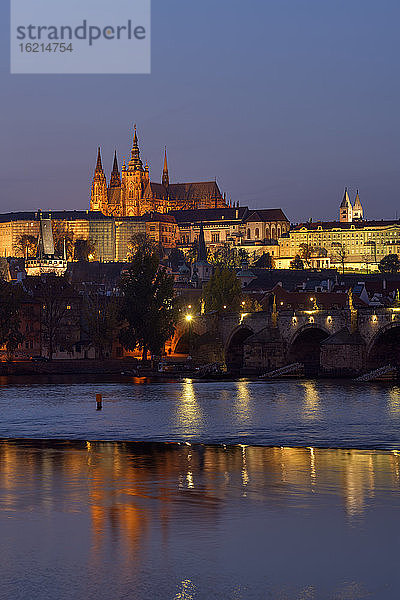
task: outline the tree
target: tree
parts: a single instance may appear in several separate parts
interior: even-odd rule
[[[197,260],[198,252],[198,242],[196,241],[191,244],[189,249],[185,251],[185,256],[187,261],[190,264]]]
[[[231,268],[235,268],[240,267],[243,262],[248,262],[249,258],[248,253],[242,248],[235,248],[230,246],[229,244],[225,243],[221,247],[217,248],[214,252],[209,252],[208,258],[210,263],[214,265],[222,265]]]
[[[80,238],[75,241],[74,246],[74,259],[78,261],[82,261],[87,262],[90,260],[94,260],[96,255],[96,242],[90,238],[88,239],[82,239]]]
[[[306,264],[309,269],[311,265],[311,260],[313,253],[313,247],[310,245],[306,243],[302,243],[299,248],[300,252],[299,256]]]
[[[397,254],[390,254],[382,258],[378,266],[379,270],[384,273],[393,273],[391,274],[397,273],[400,269],[400,262],[399,258]]]
[[[205,286],[204,293],[205,308],[206,312],[221,311],[225,306],[228,310],[235,311],[239,310],[241,298],[241,285],[239,280],[236,275],[235,271],[222,265],[218,265],[209,281]]]
[[[20,321],[19,314],[22,298],[22,291],[20,285],[11,284],[0,279],[0,346],[5,344],[7,352],[7,358],[12,359],[15,351],[22,342],[23,338],[20,328]]]
[[[293,269],[304,269],[304,263],[302,259],[301,259],[299,255],[296,255],[294,259],[290,262],[290,268]]]
[[[121,326],[120,311],[120,305],[117,297],[111,297],[95,293],[85,295],[83,311],[84,325],[84,330],[87,334],[91,345],[95,348],[96,356],[102,360],[111,357],[113,344],[117,337]]]
[[[79,315],[76,315],[72,309],[71,301],[75,293],[65,277],[58,276],[54,274],[47,274],[39,277],[32,281],[34,287],[32,291],[33,295],[41,304],[41,325],[42,341],[47,350],[47,356],[51,361],[57,347],[61,345],[67,349],[72,349],[74,342],[74,331],[78,325],[79,321]]]
[[[344,274],[345,270],[345,262],[348,256],[348,252],[346,247],[344,246],[345,245],[339,242],[331,245],[335,247],[334,254],[334,259],[341,263],[342,267],[342,274]]]
[[[63,256],[64,250],[64,242],[65,244],[66,254],[67,260],[72,260],[74,253],[74,234],[72,230],[69,226],[67,222],[63,221],[52,221],[52,228],[54,241],[55,253],[58,256]]]
[[[168,256],[168,261],[173,271],[177,271],[180,265],[182,265],[185,261],[185,256],[181,249],[174,247],[176,248],[172,248]]]
[[[122,295],[121,304],[121,316],[127,324],[121,331],[120,340],[124,347],[129,350],[134,350],[138,344],[142,351],[142,360],[146,361],[148,349],[154,355],[160,355],[168,338],[172,336],[175,330],[176,310],[174,303],[173,278],[160,267],[160,260],[156,245],[144,235],[138,235],[133,237],[132,244],[134,251],[130,265],[126,274],[122,277],[120,287]]]
[[[257,259],[256,259],[254,263],[254,267],[259,268],[273,269],[273,262],[271,256],[269,252],[265,253],[265,252]]]
[[[17,255],[25,257],[31,258],[36,256],[38,239],[37,236],[26,234],[22,234],[17,237],[13,248]]]
[[[155,242],[149,238],[146,234],[142,233],[137,233],[132,236],[128,242],[127,247],[127,259],[130,263],[139,251],[151,252],[155,252],[159,260],[163,254],[163,249],[161,245]]]

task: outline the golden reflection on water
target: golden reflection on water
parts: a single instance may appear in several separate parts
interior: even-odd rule
[[[174,598],[174,600],[193,600],[195,596],[194,595],[196,591],[196,589],[192,581],[190,580],[185,580],[181,582],[179,591]]]
[[[389,389],[389,411],[394,415],[399,415],[400,413],[400,387],[396,386],[394,386]]]
[[[200,434],[203,416],[199,403],[197,401],[195,387],[191,379],[185,379],[181,385],[181,389],[180,396],[177,407],[177,425],[184,435],[192,435],[196,437]]]
[[[248,381],[237,381],[236,384],[237,392],[235,395],[235,406],[237,413],[237,418],[240,424],[244,424],[252,419],[251,395]]]
[[[140,562],[140,548],[154,519],[162,524],[163,535],[167,535],[171,518],[178,513],[181,520],[190,506],[196,506],[196,517],[212,524],[229,497],[241,498],[243,502],[262,501],[271,506],[286,507],[293,498],[303,506],[312,506],[315,497],[335,496],[348,518],[361,518],[381,492],[398,492],[400,488],[399,475],[400,453],[353,450],[325,450],[314,448],[267,448],[240,445],[227,447],[183,444],[139,444],[100,442],[41,444],[25,442],[21,445],[16,442],[5,440],[0,442],[0,511],[12,512],[35,509],[82,513],[89,515],[93,561],[105,547],[109,538],[117,540],[129,560]]]
[[[304,389],[304,402],[302,414],[305,420],[314,420],[319,417],[320,405],[319,396],[316,385],[316,382],[312,381],[301,382]]]

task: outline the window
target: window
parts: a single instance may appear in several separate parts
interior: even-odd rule
[[[250,239],[251,237],[251,232],[249,228],[247,230],[247,239]]]
[[[255,238],[258,239],[259,237],[259,228],[256,228],[255,231]]]
[[[220,240],[220,236],[219,233],[213,233],[212,236],[212,242],[217,242],[217,244]]]

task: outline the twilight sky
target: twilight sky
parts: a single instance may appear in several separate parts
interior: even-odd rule
[[[108,177],[115,146],[120,159],[130,153],[133,122],[137,123],[142,158],[149,161],[151,179],[160,181],[164,144],[168,149],[170,181],[218,180],[221,190],[234,200],[251,207],[281,207],[293,222],[310,218],[334,219],[346,184],[353,200],[357,186],[368,218],[393,218],[400,209],[400,5],[398,0],[182,0],[152,0],[152,75],[9,75],[9,13],[4,1],[0,7],[0,212],[38,209],[87,209],[97,146],[102,145],[103,161]]]

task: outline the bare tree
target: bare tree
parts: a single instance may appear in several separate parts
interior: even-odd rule
[[[86,296],[84,300],[83,319],[84,317],[84,329],[88,336],[90,345],[94,347],[96,353],[96,357],[102,360],[106,358],[111,358],[113,343],[117,338],[121,328],[120,309],[120,303],[117,297],[111,297],[94,292]]]
[[[95,259],[96,255],[96,243],[92,238],[85,239],[80,238],[75,240],[74,247],[74,258],[75,260],[87,262]]]
[[[38,239],[37,236],[26,234],[22,234],[17,237],[12,249],[16,252],[17,256],[21,256],[31,258],[36,256],[37,246]]]
[[[336,242],[331,245],[335,247],[333,259],[341,263],[342,267],[342,274],[344,274],[345,270],[345,263],[348,256],[348,251],[345,245],[339,242]]]
[[[57,348],[61,346],[70,351],[73,346],[80,339],[79,320],[79,311],[76,306],[76,295],[72,287],[68,282],[65,277],[61,277],[54,274],[47,274],[32,282],[33,285],[32,294],[41,304],[41,319],[40,324],[43,344],[47,350],[48,360],[52,360],[54,354]]]
[[[52,227],[54,242],[55,252],[57,256],[62,256],[64,251],[64,245],[65,243],[66,254],[67,260],[71,260],[74,255],[74,234],[68,223],[61,221],[52,221]]]
[[[310,244],[306,243],[302,243],[299,247],[300,253],[299,255],[301,259],[305,262],[307,267],[310,268],[311,264],[311,260],[313,253],[314,249]]]

